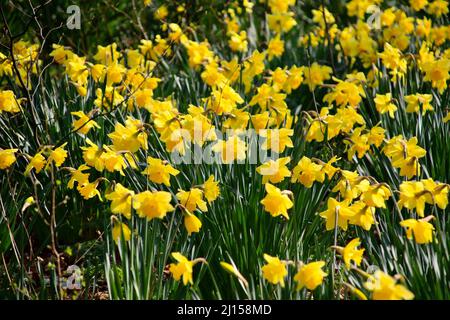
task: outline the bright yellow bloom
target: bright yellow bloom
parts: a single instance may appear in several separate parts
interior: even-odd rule
[[[65,64],[68,58],[69,60],[73,55],[72,51],[70,49],[66,49],[64,46],[56,44],[52,44],[53,51],[52,49],[52,51],[49,55],[54,58],[54,61],[59,64]]]
[[[414,299],[414,294],[408,290],[404,285],[397,284],[397,280],[382,271],[378,270],[373,275],[369,277],[367,281],[364,285],[368,290],[372,292],[372,300],[410,300]]]
[[[161,5],[154,13],[154,18],[157,20],[163,20],[167,17],[169,13],[168,9],[166,5]]]
[[[118,50],[117,52],[117,46],[116,42],[106,46],[97,45],[97,52],[94,56],[93,58],[99,63],[101,63],[105,65],[109,65],[115,62],[117,62],[122,55]]]
[[[187,48],[188,58],[188,62],[190,67],[195,69],[204,63],[209,62],[213,60],[214,54],[209,48],[210,46],[208,42],[204,42],[198,43],[194,41],[189,41],[182,44]]]
[[[111,138],[116,151],[129,151],[133,153],[137,152],[141,146],[146,151],[148,147],[147,142],[147,134],[145,133],[143,123],[139,120],[128,117],[124,127],[121,123],[116,123],[115,127],[115,131],[107,135]]]
[[[408,141],[404,139],[401,135],[399,135],[391,139],[387,142],[385,147],[383,148],[383,152],[390,158],[394,167],[401,168],[400,175],[407,176],[409,179],[415,175],[420,173],[420,164],[418,163],[418,159],[423,157],[426,155],[426,151],[416,144],[418,140],[415,136]]]
[[[312,262],[301,266],[300,267],[297,273],[294,277],[294,279],[297,283],[297,291],[305,287],[309,290],[313,291],[320,285],[322,284],[324,279],[327,275],[322,269],[326,263],[323,261]]]
[[[248,48],[247,33],[244,31],[239,32],[241,33],[232,32],[229,34],[230,38],[228,42],[229,45],[232,51],[245,52],[246,52]]]
[[[334,192],[339,191],[342,197],[345,199],[351,200],[356,198],[369,189],[370,183],[366,178],[358,175],[358,173],[345,170],[340,170],[341,178],[332,190]]]
[[[98,124],[82,111],[79,111],[75,112],[71,112],[71,114],[78,117],[78,119],[74,121],[73,122],[73,130],[85,135],[94,127],[97,128],[101,128]]]
[[[283,157],[285,158],[280,158],[276,160],[270,160],[266,162],[260,166],[256,168],[256,171],[263,176],[262,183],[265,184],[268,182],[275,184],[283,181],[285,177],[290,177],[292,172],[287,168],[286,164],[290,162],[290,157]]]
[[[398,78],[402,78],[405,74],[407,70],[407,61],[403,58],[400,50],[392,46],[386,42],[384,46],[384,52],[377,54],[382,60],[383,64],[386,68],[390,70],[392,78],[393,83]]]
[[[362,100],[362,97],[365,97],[364,89],[360,86],[358,86],[354,83],[349,81],[344,81],[337,79],[333,77],[334,81],[338,81],[338,84],[334,87],[332,91],[324,96],[323,101],[328,103],[331,105],[334,101],[337,106],[341,106],[345,107],[349,105],[356,108]]]
[[[349,144],[350,146],[347,151],[348,158],[349,162],[356,154],[358,158],[362,158],[370,149],[369,138],[369,134],[362,134],[364,127],[359,127],[354,129],[348,140],[344,140],[344,144]]]
[[[286,33],[290,31],[297,23],[295,19],[293,17],[294,13],[292,12],[288,12],[286,13],[282,13],[270,14],[267,16],[267,20],[269,27],[269,29],[273,31],[278,34],[285,32]]]
[[[2,170],[6,169],[11,166],[14,162],[16,162],[15,152],[19,151],[17,150],[19,149],[3,149],[5,150],[0,150],[0,169]]]
[[[276,36],[276,37],[270,40],[268,46],[267,50],[268,54],[268,59],[269,61],[273,59],[275,57],[279,57],[283,55],[285,49],[284,48],[284,41],[279,39],[281,38],[278,36]]]
[[[333,156],[328,162],[324,163],[322,161],[322,170],[328,177],[328,179],[331,179],[339,169],[333,166],[333,162],[334,163],[341,159],[342,158],[337,158],[337,156]]]
[[[329,197],[327,204],[327,210],[320,213],[321,217],[326,219],[326,230],[332,230],[336,227],[339,227],[346,231],[348,226],[348,221],[356,214],[349,206],[349,200],[345,200],[339,203],[335,198]]]
[[[294,182],[300,181],[306,188],[310,188],[315,181],[323,182],[325,178],[325,172],[322,166],[313,162],[309,157],[303,156],[296,166],[294,167],[291,182],[296,183]]]
[[[179,200],[181,205],[185,207],[189,212],[194,212],[197,208],[203,212],[207,212],[207,205],[205,201],[203,199],[203,193],[201,189],[197,188],[191,188],[190,191],[179,190],[179,191],[176,195],[177,199]]]
[[[47,167],[53,161],[56,167],[60,167],[63,163],[67,157],[68,153],[64,148],[67,144],[67,142],[65,143],[59,147],[51,151],[49,156],[47,160]]]
[[[240,95],[231,87],[228,85],[223,85],[222,87],[213,90],[210,97],[206,99],[207,105],[207,109],[214,111],[217,115],[221,115],[224,113],[229,113],[233,111],[233,109],[237,108],[237,105],[242,104],[244,101]]]
[[[127,225],[118,221],[116,221],[112,230],[112,236],[114,240],[116,243],[117,245],[122,238],[122,236],[125,241],[129,241],[131,238],[131,231]]]
[[[106,151],[101,148],[92,142],[90,139],[86,138],[86,142],[88,143],[89,147],[80,147],[83,151],[83,159],[87,165],[88,165],[95,168],[99,171],[103,171],[104,167],[104,162],[102,158],[102,154]]]
[[[423,80],[428,81],[432,83],[432,87],[437,89],[442,94],[444,90],[448,88],[447,81],[450,77],[450,59],[443,57],[443,58],[424,63],[422,68],[425,73]]]
[[[386,186],[382,184],[374,184],[376,185],[371,185],[369,189],[362,194],[361,199],[361,200],[365,202],[368,206],[381,208],[385,208],[385,201],[388,200],[391,195],[390,189]]]
[[[446,122],[450,121],[450,113],[449,111],[445,117],[444,117],[442,121],[445,123],[448,123]]]
[[[171,41],[177,42],[179,41],[181,37],[185,37],[181,28],[178,24],[174,23],[170,23],[169,26],[170,31],[168,36]]]
[[[253,126],[257,133],[259,133],[261,129],[262,130],[267,128],[267,126],[269,119],[269,112],[265,111],[265,112],[258,114],[252,115],[251,117],[251,121]]]
[[[266,139],[261,146],[263,150],[271,150],[277,153],[281,153],[285,151],[286,147],[291,148],[293,147],[293,143],[290,137],[295,133],[292,129],[282,128],[281,129],[277,129],[261,130],[260,134],[262,137],[266,137]]]
[[[406,228],[407,236],[408,239],[414,239],[419,244],[424,244],[431,243],[433,239],[433,234],[434,228],[432,224],[428,222],[430,220],[435,217],[431,216],[421,219],[415,220],[417,219],[409,219],[401,221],[400,224],[401,226]]]
[[[423,158],[426,154],[426,150],[417,145],[418,140],[417,137],[414,137],[409,140],[406,140],[400,135],[389,140],[383,150],[386,156],[390,157],[393,162],[395,162],[400,159],[403,159],[409,157]]]
[[[213,151],[219,153],[221,156],[222,163],[229,164],[236,160],[241,161],[246,158],[246,153],[247,147],[245,141],[241,140],[237,135],[233,135],[235,136],[230,137],[227,141],[219,140],[217,142],[212,148]]]
[[[111,212],[116,214],[120,214],[124,215],[127,219],[131,219],[131,208],[132,198],[135,194],[134,191],[125,188],[122,184],[118,183],[114,186],[114,191],[106,195],[105,198],[111,201]]]
[[[147,167],[142,173],[148,176],[151,181],[158,184],[162,183],[169,187],[170,185],[170,175],[175,176],[179,174],[179,170],[174,168],[166,161],[148,156],[147,161]]]
[[[375,212],[375,208],[369,206],[365,203],[361,201],[357,201],[352,204],[349,208],[356,214],[350,218],[349,221],[350,224],[362,227],[364,230],[369,231],[374,223],[375,225],[375,220],[374,216]]]
[[[169,192],[161,191],[156,191],[152,192],[148,191],[144,191],[134,196],[132,201],[134,210],[135,209],[139,216],[143,218],[146,217],[149,221],[155,218],[162,219],[165,217],[168,212],[174,211],[174,207],[170,203],[172,197]]]
[[[214,180],[214,176],[212,175],[204,182],[203,186],[203,190],[205,198],[207,199],[208,203],[210,203],[216,200],[220,194],[220,190],[219,185],[218,187],[219,182]]]
[[[427,192],[425,194],[425,198],[426,202],[432,205],[436,204],[440,208],[443,210],[447,207],[448,203],[448,194],[450,190],[450,185],[442,183],[436,183],[432,178],[428,179],[422,180],[424,187]]]
[[[411,95],[405,96],[405,100],[407,103],[407,107],[406,112],[411,113],[419,113],[421,110],[423,115],[428,111],[434,111],[433,107],[430,103],[432,100],[432,95],[430,94],[413,94],[415,95]]]
[[[424,216],[424,212],[426,199],[426,195],[427,191],[426,191],[422,182],[418,181],[404,181],[400,186],[400,198],[398,202],[399,207],[401,208],[405,207],[410,210],[415,208],[419,216],[422,217]]]
[[[286,191],[282,191],[269,183],[265,183],[265,188],[267,195],[262,199],[260,203],[264,206],[265,211],[269,212],[273,217],[277,217],[277,216],[281,215],[287,219],[289,218],[287,211],[293,207],[293,202],[289,198]]]
[[[287,13],[289,8],[289,6],[291,6],[295,5],[296,0],[269,0],[268,3],[268,5],[273,13]]]
[[[44,167],[46,163],[46,159],[45,158],[42,154],[42,152],[39,152],[31,158],[29,164],[28,164],[24,173],[26,175],[28,175],[34,167],[36,173],[39,173]]]
[[[368,143],[375,145],[376,148],[380,147],[383,142],[383,141],[385,138],[385,129],[381,127],[376,126],[371,128],[369,133],[368,134]]]
[[[4,90],[6,91],[0,91],[0,115],[3,111],[8,112],[15,113],[20,111],[20,106],[17,99],[16,98],[13,91],[9,90]]]
[[[89,178],[90,174],[88,173],[84,173],[83,171],[90,169],[90,167],[86,165],[83,164],[78,167],[78,169],[70,168],[71,177],[67,185],[70,190],[74,187],[74,183],[76,182],[80,185],[89,182]]]
[[[82,184],[78,184],[77,189],[82,196],[86,200],[93,198],[97,195],[101,202],[102,200],[101,195],[99,191],[97,189],[99,182],[99,180],[97,180],[93,182],[86,182]]]
[[[266,260],[267,264],[262,267],[262,272],[265,279],[274,285],[279,284],[283,288],[285,283],[283,279],[287,276],[288,272],[286,267],[286,263],[282,261],[277,257],[273,257],[267,254],[264,254],[264,259]]]
[[[179,252],[174,252],[170,255],[178,262],[176,264],[171,262],[169,269],[173,276],[176,281],[178,281],[183,277],[183,285],[187,285],[188,283],[193,284],[193,266],[199,262],[206,262],[204,259],[200,258],[191,261],[189,260]]]
[[[411,8],[415,11],[419,11],[425,8],[428,4],[428,0],[409,0],[409,1]]]
[[[343,248],[341,253],[343,257],[344,262],[348,270],[349,268],[350,270],[351,262],[352,261],[357,265],[355,266],[360,266],[363,256],[365,249],[357,249],[357,247],[361,245],[361,242],[359,238],[356,238],[352,240]]]
[[[346,3],[347,12],[349,16],[355,16],[361,18],[365,17],[364,16],[367,12],[370,6],[378,4],[383,1],[379,0],[352,0]]]
[[[189,236],[194,232],[194,233],[198,233],[200,230],[202,226],[202,222],[193,214],[190,214],[192,213],[186,211],[184,215],[184,224]]]
[[[434,15],[439,18],[440,17],[445,14],[448,14],[449,10],[448,8],[449,2],[445,0],[435,0],[429,4],[427,11],[430,14]]]
[[[376,107],[377,111],[381,114],[388,113],[391,118],[394,118],[394,112],[397,111],[397,107],[392,101],[391,93],[388,93],[384,95],[377,94],[375,99],[374,100]]]
[[[307,66],[303,69],[305,80],[304,78],[304,83],[308,85],[310,90],[313,91],[318,86],[323,85],[324,81],[330,79],[331,77],[332,72],[332,68],[325,66],[319,65],[318,63],[314,62],[311,66]]]

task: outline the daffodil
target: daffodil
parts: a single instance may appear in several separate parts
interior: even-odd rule
[[[131,207],[132,199],[135,193],[133,191],[126,188],[121,184],[117,183],[114,187],[114,191],[110,192],[111,193],[106,194],[105,198],[111,201],[111,212],[117,214],[123,214],[127,219],[131,219]]]
[[[443,57],[445,58],[438,59],[425,63],[422,68],[425,75],[423,79],[425,81],[431,82],[433,88],[436,88],[442,94],[447,87],[447,81],[450,77],[450,59]]]
[[[77,189],[82,196],[86,200],[93,198],[97,195],[101,202],[102,200],[101,195],[97,188],[100,181],[99,179],[98,179],[93,182],[88,181],[82,184],[78,184]]]
[[[232,163],[236,160],[241,161],[246,158],[246,153],[247,147],[245,141],[241,140],[237,135],[233,135],[235,136],[230,137],[227,141],[219,140],[217,142],[212,148],[213,151],[219,153],[221,157],[223,163],[228,164]]]
[[[326,229],[331,230],[335,228],[335,227],[339,227],[343,229],[343,230],[347,230],[348,225],[348,221],[356,214],[349,206],[349,200],[345,200],[339,203],[335,198],[329,197],[327,204],[327,210],[320,213],[320,216],[326,220]]]
[[[279,283],[282,288],[285,284],[284,279],[288,273],[285,262],[280,260],[278,257],[273,257],[267,254],[264,254],[264,260],[268,263],[262,267],[263,276],[266,280],[275,285]]]
[[[214,201],[219,197],[220,193],[219,181],[215,181],[213,174],[208,179],[204,182],[203,187],[204,196],[207,200],[210,203]]]
[[[433,234],[434,228],[432,224],[428,222],[435,217],[431,216],[421,219],[415,220],[417,219],[409,219],[401,221],[400,224],[401,226],[406,228],[407,236],[408,239],[414,239],[419,244],[424,244],[432,242],[433,238]]]
[[[0,152],[0,169],[2,170],[6,169],[12,165],[17,160],[14,153],[18,151],[18,149],[1,149]]]
[[[78,117],[78,119],[74,121],[73,122],[73,130],[85,135],[93,128],[101,128],[98,124],[82,111],[78,111],[76,112],[71,112],[71,114]]]
[[[375,208],[368,205],[362,201],[356,201],[349,207],[355,214],[354,216],[350,217],[349,222],[350,224],[362,227],[364,230],[368,231],[372,228],[370,227],[375,224]]]
[[[128,226],[124,223],[117,221],[115,221],[112,230],[112,236],[114,240],[117,244],[118,244],[120,240],[121,242],[122,236],[125,241],[129,241],[131,238],[131,231]]]
[[[324,82],[325,81],[331,78],[332,70],[333,69],[327,66],[319,65],[316,61],[309,66],[305,67],[304,68],[304,83],[308,85],[309,88],[312,92],[318,86],[323,84]]]
[[[56,167],[60,167],[64,162],[68,155],[68,153],[64,148],[67,144],[67,142],[66,142],[59,147],[51,151],[49,156],[47,160],[47,166],[48,166],[53,162]]]
[[[325,172],[322,166],[313,162],[310,158],[303,156],[295,167],[294,167],[292,175],[291,182],[296,183],[294,182],[300,181],[306,188],[310,188],[315,181],[323,182],[325,178]]]
[[[291,172],[285,165],[291,161],[290,157],[283,157],[285,158],[280,158],[276,160],[270,160],[266,162],[260,166],[256,168],[256,171],[263,176],[262,183],[265,184],[268,182],[274,184],[278,183],[282,181],[287,177],[291,177]]]
[[[29,162],[24,173],[26,175],[27,175],[32,171],[30,170],[35,169],[35,172],[38,173],[42,170],[47,162],[47,161],[43,155],[42,156],[42,152],[39,152],[32,157]]]
[[[387,201],[391,195],[390,189],[385,185],[381,184],[376,184],[371,186],[370,187],[370,188],[362,194],[361,199],[363,201],[369,206],[373,207],[384,208],[386,207],[385,203],[386,199]]]
[[[198,258],[193,260],[189,260],[179,252],[174,252],[170,255],[178,262],[176,263],[170,263],[169,270],[173,276],[176,281],[180,281],[181,277],[184,285],[193,284],[193,268],[198,262],[202,262],[207,263],[203,258]]]
[[[405,207],[408,209],[416,209],[419,217],[423,217],[425,208],[427,190],[426,192],[423,182],[419,181],[404,181],[400,186],[400,198],[397,205],[401,208]]]
[[[443,210],[447,207],[448,203],[448,194],[450,190],[450,185],[442,183],[437,182],[430,178],[429,179],[421,180],[424,186],[424,188],[427,192],[425,194],[425,201],[432,205],[436,204],[437,206]]]
[[[325,265],[325,261],[318,261],[305,264],[301,265],[297,273],[294,277],[294,279],[297,283],[297,291],[305,287],[309,290],[313,291],[322,284],[324,279],[327,275],[322,269]]]
[[[432,95],[430,94],[416,94],[412,95],[408,95],[404,97],[404,98],[407,103],[407,105],[406,112],[411,113],[418,113],[422,110],[422,116],[423,114],[424,116],[427,111],[432,111],[434,110],[432,105],[430,104],[432,100]]]
[[[143,218],[145,217],[149,221],[155,218],[162,219],[165,217],[168,212],[174,211],[174,207],[170,203],[172,197],[169,192],[161,191],[145,191],[135,195],[132,200],[132,204],[138,215]]]
[[[174,168],[166,161],[148,156],[147,161],[147,167],[142,173],[148,176],[151,181],[158,184],[162,183],[169,187],[170,185],[170,175],[175,176],[179,174],[179,170]]]
[[[361,245],[361,242],[359,238],[354,238],[356,239],[351,240],[345,247],[340,250],[339,250],[343,257],[343,259],[347,269],[350,269],[351,264],[352,260],[354,262],[356,266],[360,266],[363,256],[365,249],[357,249],[357,247]]]
[[[277,36],[276,37],[270,40],[269,42],[267,52],[268,50],[268,57],[269,61],[273,59],[275,57],[281,57],[284,52],[284,41],[279,38],[281,37]]]
[[[392,98],[390,93],[388,93],[384,95],[377,94],[375,100],[374,98],[375,105],[376,103],[376,108],[380,114],[389,113],[390,118],[394,118],[394,114],[397,110],[397,106],[392,102]]]
[[[107,135],[111,138],[111,139],[116,150],[119,151],[129,151],[133,153],[137,152],[141,147],[146,151],[148,147],[147,142],[147,135],[143,129],[143,124],[139,120],[128,117],[125,123],[127,125],[125,126],[117,122],[115,126],[115,131]]]
[[[265,183],[265,189],[267,194],[263,200],[261,200],[261,203],[264,207],[265,211],[269,212],[273,217],[277,217],[277,216],[281,215],[287,219],[289,218],[287,211],[294,206],[289,197],[286,193],[286,191],[282,191],[269,183]]]
[[[410,300],[414,299],[414,294],[410,291],[404,286],[400,284],[398,284],[396,279],[381,271],[377,270],[373,275],[369,276],[367,281],[364,285],[368,290],[372,292],[372,300]]]
[[[71,176],[70,180],[67,184],[68,188],[71,189],[74,187],[74,183],[77,182],[79,185],[84,183],[89,182],[89,178],[90,174],[88,173],[84,173],[83,171],[90,169],[90,167],[86,165],[81,165],[77,168],[79,169],[69,168]]]
[[[184,224],[186,229],[188,233],[188,235],[191,235],[193,233],[198,233],[200,230],[202,226],[202,222],[193,214],[185,210],[184,217]]]
[[[378,54],[382,61],[384,66],[389,69],[392,76],[393,83],[398,78],[403,78],[406,72],[407,68],[407,63],[406,59],[402,57],[402,53],[399,49],[394,47],[388,43],[385,43],[383,52]],[[394,109],[391,105],[389,109]]]
[[[279,129],[260,130],[260,134],[262,137],[266,137],[266,139],[261,146],[263,150],[271,150],[277,153],[281,153],[285,151],[286,148],[292,148],[293,144],[291,138],[294,132],[292,129],[283,128]]]
[[[20,111],[20,106],[18,102],[21,100],[16,99],[16,97],[13,91],[9,90],[4,90],[6,91],[0,91],[0,114],[4,111],[6,112],[15,113]]]
[[[202,211],[204,212],[208,211],[207,205],[205,201],[203,199],[203,192],[201,189],[197,188],[192,188],[188,191],[180,190],[179,191],[176,195],[177,199],[179,200],[181,205],[185,207],[189,212],[194,212],[197,208]]]

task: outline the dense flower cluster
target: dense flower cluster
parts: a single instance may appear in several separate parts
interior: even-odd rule
[[[27,163],[22,173],[31,179],[55,170],[67,171],[67,188],[76,189],[82,198],[110,202],[112,236],[116,243],[127,242],[134,236],[131,221],[133,214],[149,221],[180,213],[188,236],[201,232],[205,216],[211,214],[213,203],[221,201],[222,177],[211,175],[186,190],[175,188],[177,179],[185,179],[182,169],[164,155],[148,153],[150,136],[155,135],[168,153],[187,154],[195,147],[208,148],[226,165],[246,161],[250,147],[244,134],[253,128],[262,141],[261,149],[277,155],[254,168],[263,190],[259,210],[288,225],[297,195],[292,191],[295,185],[308,189],[320,184],[328,186],[328,199],[317,213],[322,218],[324,231],[341,231],[374,232],[380,215],[396,208],[392,215],[400,215],[405,239],[424,245],[435,242],[432,209],[435,215],[447,208],[450,185],[421,174],[427,151],[411,133],[396,134],[382,124],[404,113],[425,118],[436,111],[437,102],[448,89],[450,74],[450,50],[444,46],[450,39],[450,27],[434,20],[448,14],[448,2],[443,0],[425,1],[410,0],[408,9],[392,7],[380,11],[377,29],[366,19],[371,6],[382,6],[383,0],[352,0],[346,2],[347,14],[353,22],[341,27],[330,10],[321,6],[311,11],[312,27],[293,45],[310,48],[332,47],[335,62],[346,63],[348,72],[339,78],[334,65],[320,61],[302,65],[280,65],[279,60],[293,46],[286,37],[299,23],[294,10],[295,0],[270,0],[266,1],[246,1],[224,12],[226,45],[233,55],[221,55],[221,49],[207,39],[199,39],[183,25],[168,22],[170,15],[165,4],[155,10],[154,15],[163,25],[163,32],[151,39],[142,39],[137,47],[121,48],[116,44],[100,45],[92,56],[79,56],[74,49],[54,43],[50,57],[82,98],[93,102],[70,114],[73,118],[71,132],[83,138],[86,143],[75,151],[65,141],[26,152],[16,148],[0,149],[0,170],[12,170],[19,157]],[[358,298],[389,299],[411,299],[415,296],[399,280],[378,269],[373,275],[361,270],[366,267],[364,241],[349,234],[345,247],[333,246],[348,273],[354,272],[365,275],[365,283],[358,288],[348,285]],[[261,275],[267,282],[284,287],[291,269],[297,271],[292,279],[297,289],[318,290],[334,267],[325,257],[308,262],[278,259],[283,253],[261,255]],[[190,70],[199,76],[207,94],[199,99],[200,105],[178,106],[170,95],[161,96],[154,93],[169,80],[155,75],[157,65],[177,54],[183,55]],[[33,62],[41,45],[18,40],[13,47],[14,59],[0,54],[0,76],[6,76],[19,83],[18,77],[29,78],[28,69],[34,75],[42,61]],[[398,186],[362,174],[353,164],[374,155],[387,158],[400,182]],[[255,38],[240,21],[259,9],[259,2],[267,2],[267,43],[263,46],[255,45]],[[179,252],[172,252],[174,261],[168,268],[174,279],[186,285],[194,285],[193,270],[197,262],[207,263],[203,258],[191,260]],[[5,117],[27,111],[30,102],[21,93],[3,88],[0,92],[0,116]],[[291,154],[296,139],[311,145],[343,144],[344,158],[327,154]],[[315,102],[315,109],[298,113],[290,103],[292,97],[304,87],[314,100],[318,89],[325,93],[322,100]],[[109,140],[105,145],[95,132],[104,129],[96,120],[117,110],[127,114],[126,118],[114,120],[114,130],[106,133]],[[126,171],[149,179],[147,189],[139,191]],[[235,265],[221,262],[224,269],[248,285],[247,281]],[[407,86],[409,72],[414,69],[420,74],[421,85]],[[361,108],[368,108],[381,121],[375,124],[362,114]],[[135,117],[135,110],[146,111],[148,121]],[[447,108],[439,120],[444,125],[450,118]],[[18,76],[13,69],[13,61],[20,61]],[[117,173],[116,180],[107,180],[106,173]],[[69,161],[77,151],[82,162]],[[393,92],[392,87],[404,88],[402,95]],[[230,130],[232,135],[218,136]]]

